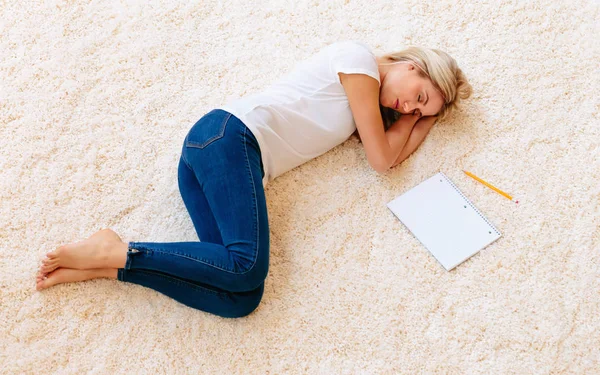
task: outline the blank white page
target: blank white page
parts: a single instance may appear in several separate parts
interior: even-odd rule
[[[441,171],[403,194],[386,205],[398,218],[441,264],[445,269],[449,271],[499,238],[501,234]]]

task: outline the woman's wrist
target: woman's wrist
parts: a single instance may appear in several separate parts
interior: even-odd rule
[[[418,116],[408,115],[402,115],[402,117],[395,122],[387,131],[386,135],[390,148],[392,151],[392,157],[388,158],[390,167],[394,164],[405,146],[413,129],[419,118]]]

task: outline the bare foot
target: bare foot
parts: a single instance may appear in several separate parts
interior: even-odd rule
[[[104,269],[95,269],[81,270],[65,268],[59,268],[46,275],[40,271],[37,276],[36,283],[36,289],[39,290],[45,289],[54,285],[62,283],[75,282],[88,280],[96,278],[117,278],[117,269],[112,269],[108,268]]]
[[[51,272],[60,267],[65,268],[82,270],[87,269],[118,268],[123,268],[125,265],[128,247],[115,232],[110,229],[102,229],[83,241],[61,246],[55,250],[46,254],[46,258],[42,260],[42,265],[39,272],[46,274]]]

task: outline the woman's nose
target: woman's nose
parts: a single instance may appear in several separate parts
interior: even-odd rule
[[[412,113],[413,113],[418,110],[419,112],[421,109],[421,104],[412,102],[410,103],[408,103],[409,112]]]
[[[417,104],[413,102],[406,102],[405,104],[405,108],[404,108],[407,113],[414,114],[412,113],[417,114],[422,113],[422,106],[421,104]]]
[[[407,112],[409,112],[411,114],[418,114],[422,113],[422,105],[420,104],[411,103],[407,103]]]

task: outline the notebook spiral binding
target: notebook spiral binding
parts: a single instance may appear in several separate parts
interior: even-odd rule
[[[489,222],[486,218],[472,203],[457,187],[444,173],[440,171],[439,173],[443,176],[446,181],[454,188],[477,213],[498,235],[501,235],[499,231],[496,229],[494,225]]]

